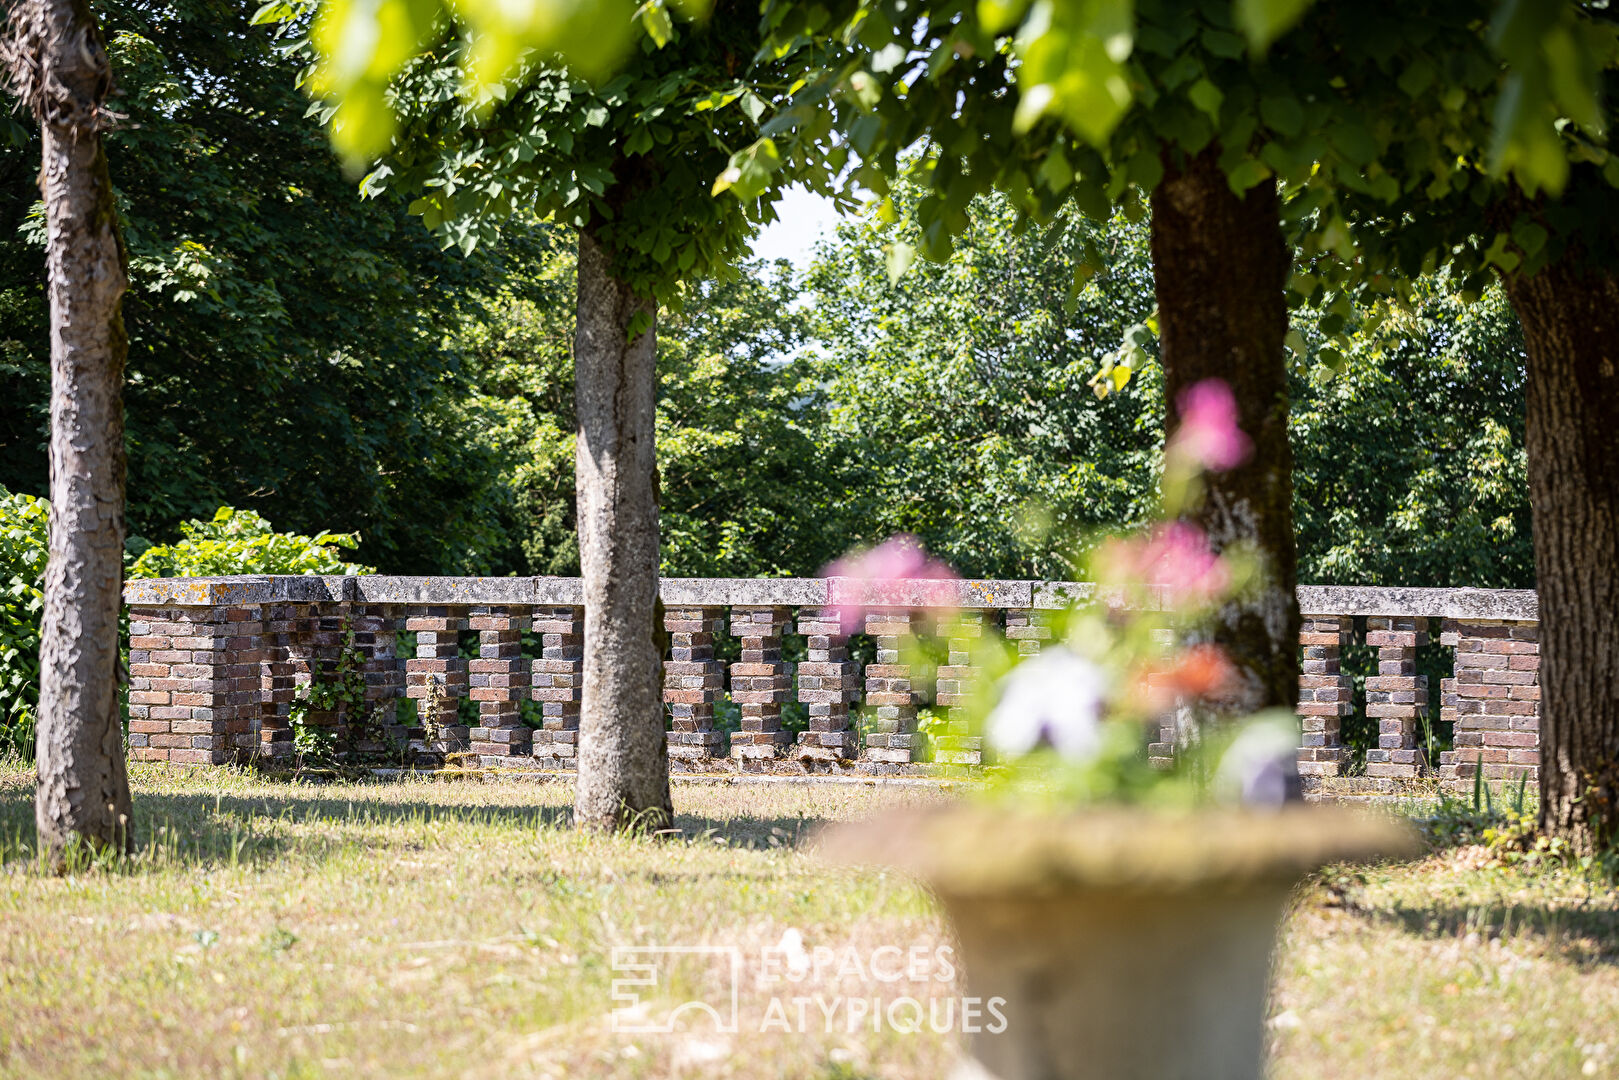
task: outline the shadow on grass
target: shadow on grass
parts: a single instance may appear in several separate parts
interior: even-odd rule
[[[296,854],[321,860],[366,844],[363,833],[334,834],[332,826],[354,830],[368,826],[491,827],[509,833],[571,830],[572,807],[556,805],[471,805],[451,799],[422,799],[418,789],[409,802],[340,798],[313,787],[307,793],[231,794],[137,792],[135,798],[137,857],[128,868],[178,865],[211,866],[266,862]],[[723,818],[677,813],[672,831],[643,841],[708,843],[751,850],[799,847],[823,819],[803,816],[735,816]],[[35,856],[32,788],[9,786],[0,789],[0,865],[29,861]],[[373,840],[381,850],[387,841]]]
[[[1421,905],[1402,904],[1356,908],[1355,914],[1398,927],[1409,934],[1433,940],[1461,938],[1475,933],[1481,941],[1497,938],[1529,938],[1561,959],[1580,965],[1609,965],[1619,962],[1619,909],[1612,893],[1603,898],[1573,898],[1566,904],[1543,902],[1513,903],[1473,903],[1439,902]]]

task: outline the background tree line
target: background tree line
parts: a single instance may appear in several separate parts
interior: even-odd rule
[[[468,256],[444,251],[392,195],[359,200],[294,84],[298,67],[235,7],[210,0],[109,4],[105,24],[127,118],[107,141],[130,256],[128,425],[130,548],[173,539],[180,523],[224,504],[254,508],[287,530],[359,532],[360,561],[399,573],[575,573],[572,377],[574,254],[566,233],[537,223],[509,228]],[[979,199],[950,262],[918,264],[893,285],[885,253],[905,233],[874,218],[845,222],[803,275],[754,262],[736,278],[687,286],[660,326],[658,418],[664,573],[675,575],[809,574],[852,545],[907,530],[975,576],[1064,577],[1093,530],[1140,520],[1150,500],[1162,421],[1162,374],[1142,365],[1124,389],[1099,401],[1088,391],[1100,357],[1153,311],[1145,225],[1120,215],[1103,227],[1075,215],[1046,230],[1021,230],[1008,203]],[[1345,350],[1321,350],[1309,326],[1290,367],[1301,581],[1529,587],[1533,582],[1523,444],[1522,334],[1497,289],[1470,305],[1438,277],[1425,282],[1411,313],[1357,328]],[[0,366],[12,391],[0,401],[0,487],[42,495],[48,370],[41,215],[31,172],[38,135],[13,122],[0,163]],[[1106,270],[1074,289],[1075,274],[1099,250]],[[904,187],[894,195],[901,209],[921,193]]]

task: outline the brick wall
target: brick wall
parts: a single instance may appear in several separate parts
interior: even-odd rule
[[[424,754],[471,752],[488,765],[568,766],[577,753],[583,641],[579,583],[568,579],[264,578],[130,581],[130,752],[134,758],[200,765],[292,756],[294,704],[344,663],[364,678],[364,703],[323,713],[303,708],[305,722],[328,727],[352,744],[358,731],[380,748],[408,743]],[[864,597],[840,579],[809,580],[677,580],[664,583],[669,652],[664,665],[671,756],[689,765],[730,758],[734,767],[764,768],[777,761],[884,772],[930,762],[972,767],[985,759],[963,711],[977,684],[971,648],[985,632],[996,629],[1029,655],[1052,639],[1052,610],[1088,593],[1084,583],[914,582]],[[1341,726],[1354,707],[1341,660],[1360,616],[1378,668],[1365,682],[1365,708],[1380,730],[1366,761],[1366,775],[1390,780],[1435,775],[1460,783],[1481,767],[1489,780],[1534,777],[1539,761],[1538,625],[1532,592],[1302,588],[1299,772],[1309,777],[1341,776],[1351,763]],[[1437,686],[1442,717],[1455,725],[1455,745],[1438,763],[1425,760],[1420,728],[1431,690],[1416,669],[1416,652],[1433,632],[1454,654],[1454,671]],[[877,658],[863,670],[851,656],[842,607],[851,597],[866,604],[862,629],[876,644]],[[934,638],[945,660],[927,682],[903,644],[913,635]],[[741,654],[729,665],[716,658],[716,640],[727,620]],[[716,705],[728,698],[740,713],[739,730],[729,735],[716,727]],[[1175,718],[1166,716],[1153,755],[1164,761],[1174,754]],[[808,716],[796,738],[782,723],[788,701],[797,701]],[[394,724],[395,705],[402,696],[422,711],[414,726]],[[478,634],[478,658],[462,660],[457,639],[465,630]],[[478,703],[478,725],[462,724],[458,705],[466,697]],[[401,660],[396,641],[402,631],[415,634],[415,656]],[[787,635],[797,635],[803,662],[784,661]],[[920,707],[934,708],[933,742],[920,729]],[[523,632],[533,634],[534,656],[522,651]]]

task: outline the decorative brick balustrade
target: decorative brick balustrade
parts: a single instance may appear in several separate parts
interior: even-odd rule
[[[569,765],[577,755],[580,701],[583,672],[583,608],[576,606],[552,606],[535,609],[532,629],[542,640],[540,656],[533,662],[530,679],[532,700],[541,703],[542,727],[532,733],[532,749],[534,758],[543,764]]]
[[[1345,616],[1305,616],[1300,637],[1303,652],[1298,710],[1301,719],[1302,743],[1298,764],[1301,776],[1339,776],[1351,759],[1350,751],[1341,742],[1341,720],[1353,714],[1352,679],[1341,671],[1342,646],[1352,637],[1353,620]]]
[[[429,754],[470,753],[487,765],[570,766],[577,752],[582,664],[583,594],[576,578],[415,578],[364,576],[139,580],[124,588],[131,619],[130,748],[136,758],[195,765],[293,756],[293,722],[331,729],[355,750],[407,744]],[[1052,639],[1051,614],[1093,594],[1085,584],[1006,581],[864,583],[833,579],[668,579],[661,586],[671,650],[663,663],[671,756],[680,768],[794,767],[904,773],[924,763],[970,767],[985,760],[963,713],[975,687],[972,645],[995,628],[1031,655]],[[1481,765],[1487,779],[1534,777],[1539,762],[1538,609],[1532,591],[1301,587],[1300,771],[1309,778],[1342,775],[1353,760],[1342,727],[1354,711],[1352,675],[1344,671],[1345,650],[1357,641],[1376,651],[1376,671],[1366,673],[1364,709],[1379,730],[1365,762],[1366,775],[1391,780],[1429,775],[1466,782]],[[1440,678],[1440,720],[1454,723],[1454,746],[1435,764],[1423,755],[1428,689],[1417,660],[1432,630],[1454,654],[1453,675]],[[364,681],[364,704],[315,713],[300,702],[341,669]],[[927,684],[902,643],[912,633],[943,640],[946,660]],[[861,672],[840,617],[847,604],[865,611],[859,626],[875,647],[875,660]],[[1173,718],[1166,718],[1154,757],[1172,754]],[[400,697],[416,705],[415,727],[395,723]],[[715,707],[728,698],[734,731],[721,730]],[[460,702],[477,701],[477,725],[463,723]],[[413,653],[400,659],[400,634],[414,636]],[[471,633],[477,636],[476,657],[462,654]]]

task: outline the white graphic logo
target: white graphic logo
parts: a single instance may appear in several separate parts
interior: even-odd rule
[[[611,967],[618,976],[612,980],[612,1031],[624,1033],[668,1033],[700,1027],[705,1013],[715,1032],[730,1034],[739,1032],[739,985],[743,963],[741,950],[733,946],[614,946],[611,956]],[[723,972],[728,991],[706,998],[688,998],[660,1017],[652,1014],[653,1003],[668,989],[666,981],[676,967],[686,971],[694,970]]]

